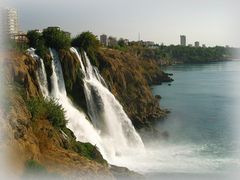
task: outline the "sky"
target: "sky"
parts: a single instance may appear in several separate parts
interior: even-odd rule
[[[237,36],[240,31],[240,23],[239,21],[240,13],[239,9],[240,5],[240,0],[37,0],[0,0],[8,7],[13,7],[18,10],[20,27],[22,31],[26,31],[30,29],[41,29],[50,26],[59,26],[65,30],[71,32],[73,36],[84,31],[90,31],[97,35],[104,34],[111,35],[118,38],[122,37],[131,40],[138,40],[139,32],[141,40],[149,41],[153,41],[160,44],[163,43],[167,45],[172,44],[179,44],[181,34],[187,35],[187,44],[193,44],[197,41],[208,46],[222,45],[223,46],[227,45],[236,47],[240,47],[240,38]]]

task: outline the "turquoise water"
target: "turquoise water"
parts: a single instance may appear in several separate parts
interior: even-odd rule
[[[240,125],[240,61],[229,61],[207,64],[183,65],[176,65],[166,68],[165,71],[169,73],[174,73],[173,77],[174,81],[171,86],[165,84],[153,87],[153,92],[155,95],[160,94],[162,97],[160,104],[162,108],[169,109],[171,112],[165,120],[156,126],[161,130],[165,130],[169,132],[169,139],[159,143],[162,148],[159,153],[161,155],[160,160],[164,161],[157,171],[151,173],[201,173],[208,173],[231,172],[238,169],[240,163],[239,158],[239,145]]]

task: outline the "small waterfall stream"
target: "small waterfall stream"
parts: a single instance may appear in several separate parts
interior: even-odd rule
[[[27,50],[28,54],[40,64],[40,68],[38,68],[36,72],[38,83],[39,81],[39,86],[42,93],[44,97],[48,97],[49,96],[48,89],[48,85],[46,72],[44,64],[43,59],[42,59],[35,53],[35,49],[31,48]]]

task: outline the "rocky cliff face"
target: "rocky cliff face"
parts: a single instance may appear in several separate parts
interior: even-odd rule
[[[35,73],[37,66],[37,62],[27,55],[13,53],[8,55],[5,60],[7,85],[7,94],[8,104],[6,113],[8,122],[5,128],[7,132],[6,146],[8,146],[8,150],[10,153],[10,159],[14,168],[15,175],[24,176],[29,166],[38,167],[44,167],[44,174],[59,177],[63,177],[68,176],[85,178],[85,175],[92,179],[99,177],[101,175],[108,179],[112,179],[114,178],[106,161],[102,157],[97,148],[90,144],[81,143],[76,141],[74,134],[68,129],[66,127],[61,129],[55,128],[47,118],[39,118],[33,119],[32,115],[29,110],[26,102],[33,97],[41,98],[41,94],[39,90],[38,84]]]
[[[140,59],[140,58],[130,53],[109,49],[99,49],[96,55],[96,59],[92,63],[97,65],[101,74],[107,83],[110,90],[120,102],[123,105],[124,109],[132,121],[135,127],[139,129],[147,127],[151,127],[151,123],[156,120],[162,119],[166,115],[166,111],[161,109],[157,98],[152,95],[150,85],[159,84],[163,82],[168,82],[173,80],[167,76],[167,74],[160,70],[159,65],[153,60]],[[60,50],[59,55],[63,70],[64,77],[68,94],[76,104],[86,110],[86,104],[83,87],[82,75],[79,69],[80,64],[76,56],[69,51]]]
[[[53,173],[62,177],[70,175],[75,176],[91,174],[93,178],[103,175],[112,180],[113,175],[120,174],[122,177],[123,173],[127,176],[134,174],[127,170],[115,167],[110,169],[106,161],[102,157],[97,148],[89,144],[77,142],[73,133],[65,127],[60,129],[53,126],[53,125],[47,117],[34,119],[26,102],[33,98],[42,98],[35,71],[39,65],[36,61],[26,54],[14,53],[10,53],[5,60],[7,86],[8,108],[7,118],[9,122],[5,128],[8,132],[8,146],[10,147],[12,159],[16,168],[16,173],[22,175],[26,172],[26,164],[39,164],[51,174]],[[110,90],[120,102],[136,128],[151,127],[151,122],[162,118],[166,115],[166,111],[160,109],[158,99],[152,95],[150,85],[172,80],[167,75],[160,70],[155,61],[151,60],[144,60],[129,53],[108,49],[100,49],[96,55],[97,62],[96,63]],[[73,101],[73,102],[86,111],[86,105],[83,87],[82,76],[78,59],[70,51],[64,50],[59,50],[59,57],[61,62],[68,95]],[[51,59],[49,55],[44,61],[49,81],[51,74]]]
[[[145,127],[151,127],[151,122],[162,118],[166,116],[166,111],[162,110],[159,105],[158,100],[152,94],[151,90],[150,85],[155,84],[159,84],[166,81],[171,81],[171,79],[164,73],[160,70],[156,62],[152,60],[143,60],[138,57],[126,52],[122,52],[117,50],[107,49],[100,49],[97,55],[97,59],[99,62],[99,69],[102,75],[107,82],[111,91],[116,97],[120,102],[123,105],[124,109],[132,121],[135,127],[139,129]]]
[[[68,95],[72,100],[77,105],[82,108],[85,112],[87,111],[86,102],[84,92],[83,82],[82,80],[83,76],[80,70],[80,63],[76,56],[72,53],[69,51],[64,50],[60,50],[59,52],[59,56],[62,66],[63,73],[65,81],[65,84]]]

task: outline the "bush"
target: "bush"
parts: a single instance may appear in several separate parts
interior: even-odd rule
[[[27,160],[25,163],[25,167],[27,172],[36,173],[42,173],[47,172],[45,167],[38,163],[37,161],[33,160]]]
[[[97,65],[97,62],[95,54],[100,45],[100,43],[96,36],[92,33],[88,31],[86,32],[84,32],[77,36],[72,40],[72,46],[80,48],[80,49],[85,51],[90,59],[94,62],[91,62],[95,65]]]
[[[94,160],[98,162],[99,163],[103,164],[107,164],[107,163],[103,158],[101,154],[98,150],[96,146],[94,146],[91,144],[90,143],[76,142],[74,149],[76,152],[85,157],[91,160]]]
[[[44,29],[43,33],[43,37],[45,41],[46,46],[49,47],[57,49],[57,50],[62,49],[66,49],[70,48],[71,44],[71,40],[70,36],[63,31],[62,32],[59,28],[51,27],[46,28],[48,29]]]
[[[82,49],[87,52],[88,51],[92,50],[96,50],[99,46],[100,45],[99,41],[96,36],[92,33],[88,31],[86,32],[84,32],[77,36],[72,40],[72,45],[76,47],[78,47]]]
[[[62,128],[66,126],[67,122],[67,121],[65,117],[65,112],[61,105],[59,105],[57,101],[53,99],[47,100],[49,99],[39,98],[33,98],[27,101],[28,108],[32,116],[32,118],[33,120],[46,118],[47,119],[49,120],[54,127],[58,128]]]
[[[31,47],[36,48],[39,40],[41,36],[41,33],[38,32],[34,30],[31,30],[27,32],[27,37],[29,41],[28,43],[30,48]]]

